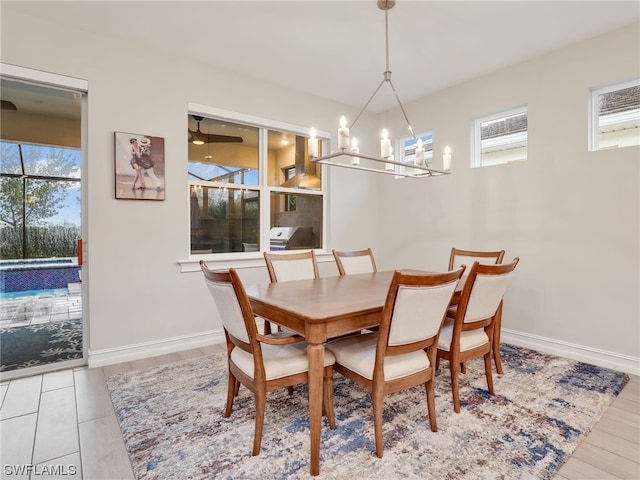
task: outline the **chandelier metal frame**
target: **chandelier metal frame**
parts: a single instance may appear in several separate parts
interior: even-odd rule
[[[403,177],[420,178],[436,175],[443,175],[450,174],[450,170],[440,170],[429,167],[426,162],[422,164],[410,164],[397,161],[390,158],[377,157],[370,155],[365,155],[351,149],[347,146],[326,155],[318,157],[310,155],[310,161],[314,163],[386,174]],[[377,7],[385,12],[385,35],[386,69],[383,73],[383,78],[349,127],[349,131],[355,125],[385,83],[391,88],[409,130],[414,139],[418,141],[396,89],[391,79],[392,72],[389,67],[389,45],[388,22],[388,11],[395,6],[396,0],[377,0]],[[360,159],[381,163],[385,165],[384,170],[360,165]],[[358,159],[348,163],[341,163],[334,160],[341,157]],[[403,167],[401,170],[389,169],[390,165]]]

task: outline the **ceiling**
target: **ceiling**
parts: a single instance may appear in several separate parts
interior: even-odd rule
[[[383,78],[385,67],[385,13],[377,7],[375,0],[333,1],[149,1],[105,2],[3,1],[1,5],[3,15],[9,10],[40,17],[71,28],[87,30],[97,35],[129,40],[144,43],[155,50],[190,57],[201,62],[356,107],[362,107]],[[402,102],[406,103],[449,86],[640,20],[640,1],[432,1],[398,0],[388,14],[389,36],[389,62],[393,83]],[[397,105],[391,89],[383,88],[368,107],[369,111],[380,111]],[[2,100],[11,92],[3,86]]]

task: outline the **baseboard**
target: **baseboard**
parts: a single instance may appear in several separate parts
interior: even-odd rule
[[[88,364],[89,368],[94,368],[168,354],[191,349],[204,347],[216,344],[225,343],[224,331],[220,329],[206,332],[194,335],[175,337],[158,341],[139,343],[116,348],[97,350],[89,350],[88,355]]]
[[[502,342],[536,350],[547,353],[640,376],[640,359],[607,351],[592,348],[517,331],[506,329],[502,329],[501,336]],[[99,367],[172,353],[190,349],[225,343],[224,331],[220,329],[189,336],[176,337],[160,341],[129,345],[112,349],[92,350],[88,351],[88,364],[89,368]]]
[[[635,357],[628,356],[575,344],[521,332],[506,329],[502,329],[501,334],[501,342],[532,349],[546,353],[620,371],[634,375],[640,375],[640,359]]]

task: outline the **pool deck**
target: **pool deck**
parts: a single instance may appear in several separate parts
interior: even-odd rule
[[[78,319],[82,318],[82,304],[80,284],[69,284],[68,294],[54,295],[49,294],[38,296],[32,296],[3,299],[0,303],[0,328],[6,328],[39,324],[53,322]]]

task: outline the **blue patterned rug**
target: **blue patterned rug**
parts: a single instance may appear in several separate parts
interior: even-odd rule
[[[508,345],[502,345],[504,376],[494,375],[496,397],[488,395],[482,360],[467,363],[467,373],[461,376],[461,414],[453,412],[448,363],[443,361],[436,380],[436,400],[438,432],[430,432],[424,388],[419,387],[385,397],[383,428],[384,458],[378,459],[375,454],[371,401],[368,392],[336,373],[334,395],[337,430],[331,431],[324,419],[321,443],[321,479],[426,479],[551,479],[590,431],[629,379],[627,374]],[[304,385],[297,386],[292,397],[284,389],[268,394],[261,455],[251,457],[254,427],[254,408],[251,393],[242,386],[230,418],[223,418],[227,384],[226,355],[217,355],[110,376],[107,383],[136,479],[272,479],[309,478],[309,439],[307,389]]]
[[[10,327],[0,329],[0,359],[2,372],[54,363],[74,359],[82,358],[83,354],[82,331],[82,319],[59,321],[26,326]]]

